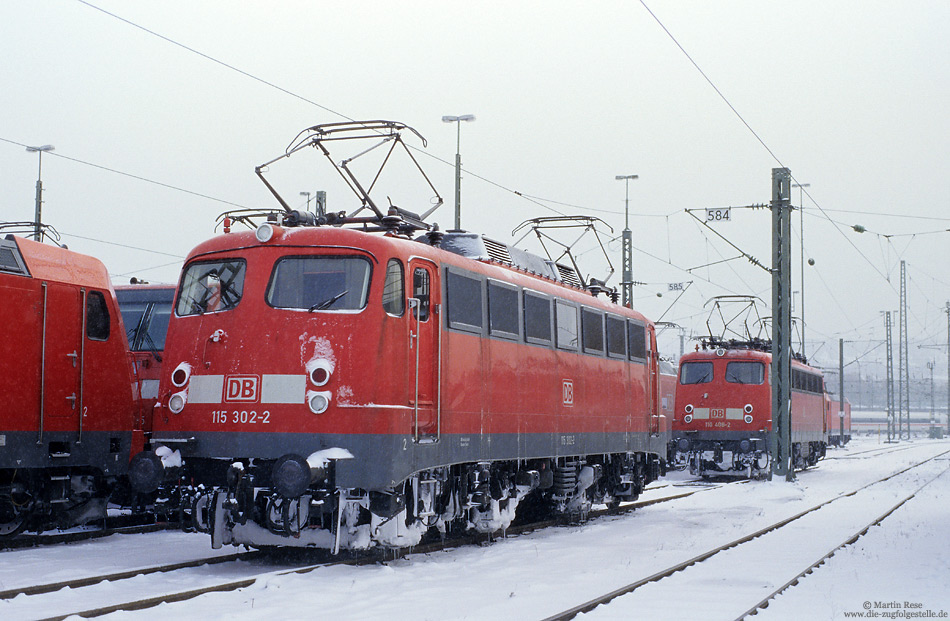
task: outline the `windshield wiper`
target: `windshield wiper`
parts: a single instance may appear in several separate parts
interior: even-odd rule
[[[345,290],[323,301],[313,305],[308,310],[308,312],[312,312],[316,310],[326,310],[336,302],[348,293],[348,290]]]

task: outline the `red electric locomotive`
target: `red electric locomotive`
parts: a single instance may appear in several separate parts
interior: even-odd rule
[[[770,438],[772,433],[771,342],[762,340],[728,341],[703,340],[702,350],[681,357],[673,423],[673,446],[676,462],[688,464],[691,473],[703,476],[732,475],[759,477],[768,475],[770,462]],[[796,358],[792,360],[791,423],[793,465],[798,469],[813,465],[825,455],[828,439],[826,423],[826,398],[822,373]]]
[[[175,285],[134,282],[133,284],[116,286],[114,289],[124,324],[127,328],[130,357],[134,380],[134,390],[136,405],[136,428],[144,430],[147,435],[151,430],[152,411],[157,401],[165,340],[175,292]]]
[[[396,206],[383,215],[355,178],[353,187],[372,216],[313,215],[291,211],[274,189],[286,212],[252,232],[223,234],[196,247],[186,259],[169,329],[152,445],[177,449],[184,459],[182,479],[194,484],[193,516],[196,527],[210,532],[215,547],[225,544],[316,546],[332,550],[413,545],[431,528],[494,531],[509,525],[522,499],[534,510],[581,520],[593,502],[615,503],[633,498],[662,471],[669,434],[663,434],[654,325],[640,314],[592,294],[573,269],[469,232],[443,232]],[[404,125],[384,121],[314,126],[287,154],[309,145],[324,151],[328,141],[360,133],[397,144]],[[144,452],[132,462],[139,491],[150,491],[162,482],[161,458]],[[351,178],[346,159],[337,168]]]
[[[105,266],[96,259],[61,248],[10,235],[0,241],[0,298],[3,302],[0,342],[3,348],[0,390],[4,405],[0,412],[0,536],[11,536],[28,527],[71,526],[105,516],[107,500],[118,477],[127,474],[130,454],[143,447],[143,431],[134,425],[133,383],[128,358],[128,346],[122,320]]]

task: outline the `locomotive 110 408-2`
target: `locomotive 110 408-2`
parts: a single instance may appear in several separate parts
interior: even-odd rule
[[[664,469],[670,427],[661,410],[661,383],[654,327],[643,315],[595,293],[572,268],[470,232],[441,230],[398,206],[381,210],[344,162],[336,167],[349,179],[368,215],[293,212],[271,187],[284,209],[252,230],[221,234],[197,246],[186,258],[169,327],[152,446],[180,452],[183,461],[180,480],[189,483],[193,524],[211,534],[212,545],[313,546],[333,550],[413,545],[427,532],[460,530],[497,531],[523,512],[583,520],[593,503],[613,504],[633,499]],[[369,138],[399,144],[406,125],[385,121],[319,125],[304,131],[286,153],[312,146],[326,153],[332,140]],[[161,457],[146,451],[133,460],[137,488],[146,493],[163,483]]]
[[[704,476],[735,475],[757,478],[769,474],[771,436],[773,432],[771,362],[771,342],[766,340],[722,341],[712,339],[703,342],[702,350],[684,355],[680,361],[673,426],[672,450],[675,461],[687,464],[691,473]],[[791,445],[793,465],[799,469],[814,465],[825,456],[828,440],[826,417],[829,401],[821,372],[797,358],[791,362]]]

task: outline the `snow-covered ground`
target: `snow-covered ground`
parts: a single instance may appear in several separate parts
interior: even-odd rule
[[[859,452],[884,445],[868,437],[858,439],[791,483],[776,481],[728,485],[620,516],[601,518],[581,526],[554,528],[481,546],[414,555],[384,565],[327,567],[304,574],[279,575],[277,571],[242,590],[204,595],[194,599],[135,612],[113,613],[107,619],[292,619],[540,619],[620,587],[894,471],[906,465],[950,449],[950,441],[920,439],[900,444],[901,450],[880,455]],[[756,616],[760,619],[841,619],[870,610],[881,614],[927,612],[950,614],[950,504],[944,500],[950,493],[949,472],[851,546],[845,548]],[[0,591],[24,584],[46,583],[78,575],[112,572],[210,552],[207,536],[169,532],[111,538],[36,550],[0,553]],[[648,616],[642,602],[632,608],[619,601],[591,612],[589,618],[732,619],[735,615],[713,610],[745,610],[753,603],[744,598],[737,574],[727,568],[716,575],[680,585],[654,590]],[[851,498],[835,524],[846,516],[855,523],[866,523],[928,479],[950,467],[950,453],[916,472],[874,487],[876,491]],[[791,554],[759,544],[761,551],[743,559],[762,568],[763,579],[777,587],[802,570]],[[694,607],[685,614],[673,605],[684,593],[707,589],[723,608]],[[21,596],[11,602],[0,602],[0,619],[29,618],[28,598]],[[834,540],[833,524],[822,523],[798,534],[801,545],[816,545],[820,534]],[[69,595],[75,611],[102,605],[93,595],[78,591]],[[161,576],[147,576],[140,579],[161,590]],[[670,483],[689,478],[679,471],[667,477]],[[643,496],[671,494],[667,486]],[[214,576],[214,566],[208,566],[202,574]],[[179,584],[167,584],[168,591],[183,587]]]

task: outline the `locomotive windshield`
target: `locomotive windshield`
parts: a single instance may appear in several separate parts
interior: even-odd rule
[[[681,364],[680,377],[680,383],[685,385],[688,384],[699,384],[711,382],[713,377],[713,362],[685,362]]]
[[[207,312],[225,311],[234,308],[240,301],[242,296],[245,271],[245,261],[237,259],[221,261],[194,263],[188,266],[183,276],[176,311],[179,316],[203,314]]]
[[[277,261],[267,292],[266,302],[276,308],[299,309],[313,311],[359,310],[365,307],[367,301],[371,270],[370,262],[363,257],[315,256],[301,257],[287,257]]]
[[[131,289],[126,287],[115,289],[124,325],[127,329],[130,351],[159,351],[164,349],[164,343],[170,318],[175,291],[169,288],[153,289]]]
[[[124,324],[128,330],[129,345],[132,351],[152,351],[163,350],[171,311],[171,299],[163,305],[150,302],[119,303]],[[151,313],[147,312],[151,306]]]
[[[748,384],[762,384],[764,379],[764,364],[760,362],[746,361],[735,361],[727,363],[725,378],[728,383]]]

